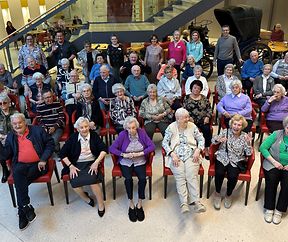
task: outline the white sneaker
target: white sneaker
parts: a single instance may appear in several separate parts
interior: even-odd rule
[[[215,192],[214,195],[213,203],[214,207],[216,210],[220,210],[221,206],[221,195],[219,193]]]
[[[274,211],[273,210],[269,210],[267,208],[264,214],[264,219],[267,223],[271,223],[273,218],[273,215]]]
[[[193,210],[197,213],[199,213],[206,212],[206,208],[203,204],[198,201],[194,203],[193,206]]]
[[[224,206],[227,210],[228,209],[230,208],[232,204],[232,199],[230,195],[230,197],[226,196],[225,195],[224,202]]]
[[[277,210],[274,211],[273,219],[273,223],[277,225],[281,223],[282,219],[282,212],[281,212]]]
[[[182,214],[186,213],[190,211],[189,206],[186,204],[182,204],[181,207],[181,212]]]

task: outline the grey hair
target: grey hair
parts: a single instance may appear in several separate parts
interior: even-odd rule
[[[125,93],[126,90],[124,86],[122,85],[124,84],[118,83],[117,83],[113,85],[112,88],[112,93],[115,94],[116,94],[116,92],[120,89],[124,91]]]
[[[192,58],[194,61],[195,63],[195,59],[193,55],[189,55],[188,54],[187,59],[190,58]]]
[[[80,88],[79,87],[81,93],[82,93],[84,88],[86,88],[92,91],[92,86],[90,85],[91,84],[85,83],[81,85]]]
[[[31,59],[35,61],[37,60],[31,55],[30,55],[26,57],[26,60]]]
[[[288,124],[288,116],[286,116],[283,120],[283,127],[286,128]]]
[[[110,72],[110,70],[108,66],[108,65],[105,64],[100,67],[100,72],[101,70],[105,70],[109,72]]]
[[[60,62],[62,66],[63,65],[66,64],[70,65],[70,61],[66,58],[62,58]]]
[[[0,63],[0,68],[4,68],[5,70],[5,65],[2,63]]]
[[[128,129],[128,125],[132,123],[133,122],[135,122],[137,128],[139,128],[139,123],[136,118],[132,116],[127,116],[129,117],[126,117],[123,124],[123,128],[126,130]]]
[[[154,84],[149,84],[147,88],[147,94],[152,90],[156,90],[157,92],[157,86]]]
[[[138,69],[139,68],[141,72],[141,69],[139,65],[134,65],[131,67],[131,71],[133,71],[136,67]]]
[[[11,123],[13,119],[15,119],[19,118],[25,121],[26,124],[26,122],[25,115],[22,113],[14,113],[14,114],[10,116]]]
[[[180,34],[181,34],[179,30],[174,30],[173,35],[177,32]]]
[[[273,68],[271,64],[265,64],[263,67],[263,71],[264,69],[264,68],[269,66],[271,71],[272,71]]]
[[[177,118],[181,116],[185,116],[188,115],[189,117],[189,112],[184,108],[180,108],[178,109],[177,109],[175,113],[175,117]]]
[[[226,64],[224,68],[225,71],[227,68],[231,68],[234,72],[234,68],[233,64],[229,64],[231,63],[227,64]]]
[[[285,87],[281,84],[275,84],[273,88],[272,89],[273,93],[278,87],[280,89],[282,96],[285,96],[286,92],[286,91]]]
[[[236,79],[237,80],[233,80],[230,85],[231,90],[233,87],[233,86],[237,85],[241,88],[239,89],[242,89],[242,82],[240,80]]]
[[[74,124],[74,128],[78,130],[80,125],[82,124],[80,123],[87,122],[89,125],[89,119],[84,117],[79,117],[75,123]]]
[[[8,101],[6,102],[11,103],[11,100],[8,95],[4,92],[2,94],[1,92],[0,99],[2,101]]]
[[[200,70],[202,73],[203,69],[200,65],[196,65],[194,68],[194,72],[196,70]]]
[[[33,74],[32,79],[35,79],[33,80],[41,78],[43,82],[44,78],[44,75],[42,73],[38,72],[37,72]]]
[[[170,58],[168,61],[168,64],[172,65],[173,64],[174,65],[176,61],[175,60],[174,58]]]

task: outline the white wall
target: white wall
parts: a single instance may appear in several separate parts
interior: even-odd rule
[[[39,2],[38,0],[28,0],[28,4],[30,16],[31,19],[33,19],[40,15]]]
[[[24,21],[22,13],[20,1],[14,0],[8,0],[8,2],[11,18],[13,25],[17,30],[19,28],[24,25]]]

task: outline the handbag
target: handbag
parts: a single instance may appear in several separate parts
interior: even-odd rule
[[[237,166],[240,171],[240,173],[246,173],[248,164],[246,160],[246,159],[242,160],[241,160],[236,163]],[[226,149],[227,157],[229,157],[228,152],[228,130],[227,128],[226,139],[227,137],[226,145]]]

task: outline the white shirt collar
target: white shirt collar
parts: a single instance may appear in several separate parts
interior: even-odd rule
[[[90,131],[89,133],[85,138],[81,136],[80,132],[78,135],[78,142],[79,140],[82,141],[80,140],[85,141],[89,141],[90,143]]]
[[[233,93],[231,94],[232,96],[233,99],[236,95],[239,99],[241,95],[241,91],[239,94],[235,95]]]

